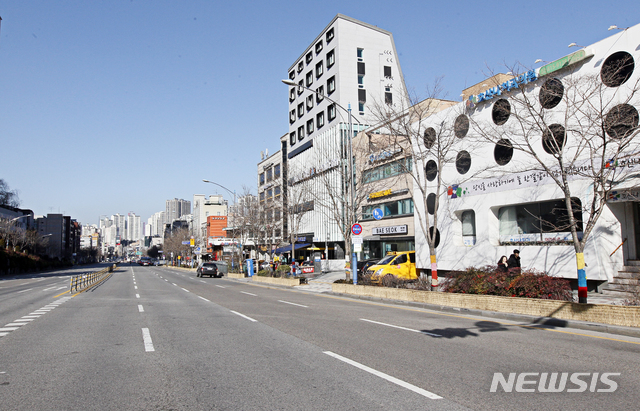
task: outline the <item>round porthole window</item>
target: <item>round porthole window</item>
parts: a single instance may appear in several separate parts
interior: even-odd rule
[[[426,148],[429,149],[433,146],[436,140],[436,132],[434,128],[430,127],[424,131],[424,133],[423,140]]]
[[[509,102],[505,99],[498,99],[494,104],[492,110],[492,116],[493,122],[497,125],[502,125],[506,123],[510,115],[511,111],[511,107]]]
[[[604,84],[609,87],[617,87],[625,83],[631,76],[634,70],[634,66],[635,66],[633,57],[629,53],[622,51],[614,53],[607,58],[602,65],[601,72],[601,79]]]
[[[434,243],[434,247],[436,247],[437,248],[440,242],[440,233],[438,229],[435,229],[435,238],[434,235],[434,228],[432,225],[429,229],[429,233],[431,237],[435,239]]]
[[[466,115],[462,114],[456,118],[454,125],[454,133],[456,137],[460,138],[464,138],[467,134],[469,130],[469,119]]]
[[[429,160],[426,164],[425,169],[426,179],[429,181],[434,181],[437,176],[438,170],[436,162],[433,160]]]
[[[542,138],[542,142],[543,148],[546,152],[553,155],[557,155],[563,147],[565,143],[566,138],[566,134],[565,129],[562,125],[558,124],[551,124],[548,129],[544,131]]]
[[[539,100],[542,107],[546,109],[550,109],[556,107],[562,100],[564,93],[564,87],[561,81],[556,78],[553,78],[546,81],[543,85],[540,90],[539,96]]]
[[[429,194],[428,194],[426,203],[427,205],[427,210],[429,214],[434,215],[434,214],[436,210],[436,194],[432,193],[431,193]]]
[[[508,164],[511,160],[513,156],[513,147],[511,143],[508,139],[500,139],[496,144],[494,150],[494,158],[497,164],[502,166]]]
[[[635,107],[628,104],[621,104],[614,107],[606,114],[604,122],[605,130],[608,135],[613,138],[619,139],[627,137],[633,133],[637,129],[639,122],[639,114]]]
[[[470,168],[471,164],[471,158],[470,154],[466,151],[463,150],[458,153],[456,159],[456,167],[457,171],[461,174],[464,174],[468,172]]]

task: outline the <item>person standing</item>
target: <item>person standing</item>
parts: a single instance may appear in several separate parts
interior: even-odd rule
[[[500,259],[497,264],[498,266],[498,271],[501,272],[507,272],[508,270],[508,261],[507,257],[503,255]]]
[[[519,272],[521,270],[520,253],[518,249],[515,249],[511,255],[508,260],[508,269],[511,270],[517,271]]]

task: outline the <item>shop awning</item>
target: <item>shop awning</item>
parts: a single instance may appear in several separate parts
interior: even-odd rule
[[[273,252],[277,254],[282,253],[291,252],[291,245],[287,245],[287,246],[278,248]],[[308,243],[302,243],[300,244],[295,244],[295,250],[297,250],[301,248],[305,248],[310,246],[312,244]]]

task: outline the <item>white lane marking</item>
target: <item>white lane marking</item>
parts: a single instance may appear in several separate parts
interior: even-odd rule
[[[442,397],[428,391],[406,382],[396,378],[384,373],[371,368],[352,360],[329,351],[325,351],[324,353],[339,360],[356,367],[362,370],[377,376],[395,384],[431,399],[442,399]]]
[[[2,327],[4,328],[0,328],[0,332],[4,332],[17,330],[20,327]]]
[[[27,323],[28,322],[34,321],[34,318],[26,318],[25,317],[18,319],[14,320],[14,323],[21,322]]]
[[[133,286],[135,287],[133,288],[137,290],[139,288],[137,286]]]
[[[36,319],[34,318],[38,318],[42,315],[29,315],[21,317],[24,318],[31,318]]]
[[[279,302],[292,305],[301,307],[308,308],[308,306],[303,305],[294,303],[281,300],[278,300],[278,302]]]
[[[362,318],[361,319],[362,321],[366,321],[367,322],[385,326],[404,330],[413,332],[420,333],[435,337],[443,337],[440,335],[423,331],[419,330],[412,329],[404,327],[375,321]]]
[[[144,309],[142,305],[138,305],[139,312],[142,312],[140,313],[144,312]]]
[[[140,295],[138,294],[136,294],[136,298],[140,298]]]
[[[220,285],[216,285],[216,287],[223,288],[223,289],[227,287],[225,287]]]
[[[146,352],[150,352],[155,351],[155,349],[153,345],[149,330],[148,328],[142,328],[143,339],[144,343],[145,350]]]
[[[68,287],[66,286],[63,286],[59,287],[55,290],[57,291],[58,290],[65,289]]]
[[[207,282],[203,280],[199,280],[201,281],[200,282],[205,283]]]
[[[242,291],[240,292],[247,295],[256,296],[258,295],[247,292],[243,291]]]
[[[177,284],[175,283],[171,283],[175,286],[177,286]]]
[[[198,296],[199,298],[205,301],[209,302],[211,301],[201,296]]]
[[[42,290],[43,291],[48,291],[53,289],[56,288],[55,285],[54,287],[50,287]]]
[[[30,289],[21,290],[23,291],[19,291],[16,293],[21,293],[33,290],[33,288],[28,288]]]
[[[33,311],[35,312],[30,313],[30,315],[38,316],[38,317],[43,315],[47,313],[48,312]]]
[[[5,328],[8,327],[19,327],[24,325],[27,323],[17,322],[11,322],[13,323],[9,323],[4,326]]]
[[[6,332],[0,332],[0,337],[5,336],[10,333]]]
[[[254,319],[243,314],[231,310],[231,312],[237,315],[253,322],[257,322],[258,321]]]
[[[181,287],[181,289],[187,292],[191,292],[190,291],[186,289]]]
[[[168,279],[164,279],[164,281],[168,282]]]

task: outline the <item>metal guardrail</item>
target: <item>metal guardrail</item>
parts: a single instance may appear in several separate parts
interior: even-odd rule
[[[116,266],[115,264],[99,271],[90,273],[86,273],[73,276],[70,281],[70,292],[78,291],[82,291],[100,281],[113,272]]]

